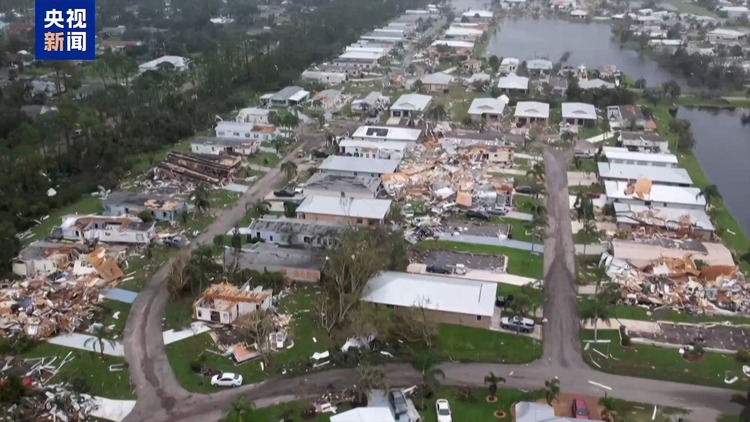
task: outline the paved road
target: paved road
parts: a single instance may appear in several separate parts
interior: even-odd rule
[[[445,384],[482,386],[485,375],[492,371],[507,378],[507,386],[528,389],[541,388],[546,380],[557,376],[566,391],[590,395],[603,395],[605,391],[621,399],[692,409],[691,419],[695,421],[713,421],[721,413],[738,413],[740,408],[729,403],[730,391],[715,388],[611,375],[592,370],[582,360],[578,341],[580,325],[577,316],[575,298],[573,245],[567,199],[566,154],[549,149],[545,154],[549,221],[550,225],[545,241],[545,276],[546,280],[545,299],[544,353],[542,359],[527,365],[470,364],[446,363],[440,365],[446,374]],[[349,386],[356,382],[356,372],[351,369],[335,369],[294,378],[277,379],[207,395],[186,392],[177,382],[165,354],[161,330],[161,321],[167,300],[166,277],[168,271],[166,266],[155,274],[133,304],[125,333],[125,352],[138,399],[136,406],[126,420],[142,422],[155,421],[207,422],[218,421],[236,397],[243,396],[261,406],[319,394],[328,384],[337,387]],[[215,234],[225,233],[245,212],[244,204],[253,202],[283,177],[276,167],[256,183],[232,209],[220,213],[212,225],[193,243],[210,242]],[[419,376],[409,364],[384,365],[383,370],[391,385],[410,385],[418,381]],[[607,386],[610,390],[589,382]],[[297,151],[292,151],[289,156],[294,157]]]

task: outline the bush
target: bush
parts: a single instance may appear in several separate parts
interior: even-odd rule
[[[9,375],[0,385],[0,403],[9,404],[17,403],[26,395],[26,390],[20,377],[16,375]]]
[[[633,344],[632,343],[631,339],[627,333],[627,328],[623,325],[622,324],[619,328],[620,335],[621,339],[621,345],[627,347],[631,346]]]
[[[750,349],[739,349],[736,354],[735,357],[736,361],[739,363],[745,364],[750,363]]]
[[[70,389],[71,390],[79,394],[84,394],[89,393],[90,389],[90,385],[87,378],[81,374],[70,374],[64,378],[64,382],[68,384]]]
[[[5,337],[0,337],[0,355],[18,355],[28,351],[36,345],[36,341],[32,338],[24,334],[22,334],[11,338]]]
[[[146,210],[144,209],[138,213],[138,218],[140,218],[144,223],[148,223],[154,221],[154,218],[151,212],[152,211]]]
[[[203,366],[202,362],[197,359],[190,362],[190,368],[193,372],[197,374],[201,374]]]

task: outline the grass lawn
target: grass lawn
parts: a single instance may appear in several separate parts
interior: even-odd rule
[[[509,258],[507,272],[511,274],[541,279],[543,275],[543,256],[526,251],[504,247],[438,240],[439,241],[427,241],[419,243],[418,247],[426,250],[433,249],[446,250],[467,253],[494,255],[505,255]]]
[[[717,422],[740,422],[740,418],[736,415],[732,415],[726,414],[725,415],[721,415],[716,421]]]
[[[541,357],[542,351],[542,345],[540,341],[529,337],[513,334],[491,331],[483,329],[452,325],[439,325],[437,345],[434,352],[440,359],[467,362],[492,362],[514,364],[529,363]]]
[[[134,291],[140,291],[147,280],[172,256],[177,252],[177,249],[165,246],[154,245],[151,251],[150,259],[142,254],[128,257],[128,268],[123,270],[126,275],[125,278],[134,277],[133,279],[121,282],[117,287],[122,289]]]
[[[717,232],[730,250],[741,255],[750,249],[750,242],[737,222],[726,207],[721,199],[712,200],[712,204],[716,207],[713,220],[716,226],[722,230]],[[692,153],[676,153],[679,161],[679,165],[687,171],[696,187],[701,188],[711,184],[707,176],[703,172],[697,159]],[[668,140],[671,151],[675,151],[676,136],[667,128],[671,119],[667,105],[661,104],[652,109],[661,135]],[[750,271],[750,264],[742,262],[741,266],[744,271]]]
[[[99,213],[102,209],[98,197],[90,196],[84,196],[79,200],[61,209],[59,209],[50,214],[50,216],[40,224],[35,226],[31,229],[34,234],[34,236],[24,241],[24,244],[32,243],[33,241],[46,239],[53,227],[57,226],[61,224],[61,217],[70,214],[86,214]]]
[[[252,156],[247,159],[247,163],[259,165],[267,167],[273,167],[279,163],[281,159],[274,153],[260,152]]]
[[[682,13],[686,13],[704,16],[716,17],[716,14],[705,8],[692,2],[691,0],[666,0],[666,2],[676,7],[678,12]]]
[[[513,201],[514,207],[516,211],[521,212],[531,213],[534,200],[533,196],[527,195],[513,195]],[[543,202],[543,197],[539,199]]]
[[[206,352],[208,367],[225,371],[235,372],[243,375],[245,383],[257,382],[270,376],[280,375],[283,368],[288,365],[295,365],[301,362],[308,362],[311,355],[315,352],[321,352],[330,348],[331,344],[319,324],[313,320],[313,310],[316,299],[316,291],[312,289],[297,289],[289,296],[283,299],[280,308],[280,313],[287,313],[296,315],[292,319],[292,333],[294,340],[294,346],[290,349],[275,353],[272,357],[272,367],[261,372],[259,360],[252,361],[236,366],[229,358]],[[190,391],[201,392],[217,391],[208,384],[209,380],[203,385],[199,376],[195,375],[190,368],[190,362],[207,349],[217,351],[217,347],[207,333],[174,343],[166,347],[167,355],[177,378],[183,387]]]
[[[114,326],[113,330],[115,335],[114,339],[121,339],[126,322],[129,315],[130,308],[130,304],[106,299],[99,304],[105,311],[104,317],[100,322],[106,327],[112,325]],[[117,320],[112,316],[119,312]]]
[[[531,242],[534,240],[531,231],[528,221],[504,217],[497,218],[498,223],[510,224],[511,228],[512,238],[514,240]]]
[[[732,355],[706,352],[701,360],[697,362],[688,362],[681,358],[676,349],[658,347],[647,345],[635,345],[627,348],[621,347],[618,330],[599,330],[598,338],[611,340],[610,345],[602,344],[596,346],[597,350],[606,354],[609,346],[609,351],[613,359],[606,359],[594,352],[583,351],[583,358],[590,363],[592,357],[601,368],[591,365],[596,369],[615,374],[701,385],[728,388],[724,381],[725,376],[742,375],[741,364],[737,363]],[[741,377],[731,388],[746,391],[750,386],[750,382],[747,377]],[[594,330],[583,330],[581,338],[590,340],[594,338]]]
[[[578,162],[580,167],[576,167],[576,161],[574,160],[569,163],[568,167],[568,171],[584,172],[589,173],[598,173],[598,163],[592,158],[581,158]]]
[[[622,319],[627,319],[649,321],[665,321],[691,323],[714,322],[720,322],[729,321],[735,324],[745,324],[750,325],[750,316],[734,316],[704,315],[691,315],[669,309],[660,310],[655,313],[647,314],[648,309],[637,306],[618,305],[613,307],[613,314]]]
[[[40,343],[31,350],[18,357],[22,358],[49,357],[55,356],[59,358],[52,364],[56,366],[71,352],[75,358],[64,366],[56,376],[49,381],[53,383],[59,382],[73,375],[83,375],[88,381],[91,394],[113,399],[133,399],[134,395],[131,388],[127,369],[119,372],[109,372],[109,366],[115,364],[125,364],[124,358],[105,356],[104,362],[98,353],[87,352],[47,343]]]
[[[494,403],[487,403],[485,398],[488,394],[488,390],[484,388],[477,388],[471,389],[473,400],[469,401],[465,399],[457,388],[439,387],[431,400],[426,400],[426,409],[422,414],[422,422],[436,422],[435,401],[440,398],[447,399],[450,403],[453,421],[482,422],[497,420],[493,415],[494,411],[501,409],[506,413],[506,421],[512,421],[511,408],[517,401],[535,401],[544,395],[539,391],[523,392],[519,390],[499,387],[497,393],[498,401]]]

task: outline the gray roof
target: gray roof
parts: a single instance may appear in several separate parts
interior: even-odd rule
[[[666,142],[666,140],[657,133],[649,132],[639,132],[625,131],[621,131],[619,139],[621,142],[628,141],[644,141],[653,143],[657,143]]]
[[[308,196],[297,208],[297,213],[320,214],[341,217],[366,218],[367,219],[382,220],[386,217],[393,201],[389,199],[364,199],[348,197],[344,198],[329,196]]]
[[[536,59],[531,60],[527,61],[527,69],[532,70],[553,70],[553,64],[550,60]]]
[[[228,146],[236,146],[250,144],[255,142],[254,140],[250,139],[226,138],[222,137],[215,137],[197,136],[190,142],[193,144],[207,145]],[[250,124],[245,122],[245,125],[253,126]],[[229,122],[232,123],[237,123],[235,122]]]
[[[365,192],[374,196],[378,191],[382,181],[379,177],[361,176],[344,176],[322,173],[315,173],[306,183],[305,190],[328,191],[337,193],[341,192],[354,193]]]
[[[262,270],[266,267],[270,272],[275,268],[292,268],[321,269],[325,261],[325,257],[323,255],[311,250],[286,248],[274,246],[262,243],[258,243],[250,247],[242,248],[237,258],[239,267],[245,269],[249,269]],[[233,265],[235,253],[231,248],[226,248],[224,252],[224,258],[229,266]]]
[[[497,86],[501,89],[528,90],[529,78],[527,77],[519,76],[513,73],[509,74],[509,75],[499,78]]]
[[[582,119],[595,120],[597,119],[596,108],[591,104],[576,102],[566,102],[561,104],[562,114],[562,118],[569,118]]]
[[[618,223],[651,225],[663,228],[679,223],[682,220],[689,219],[690,223],[695,229],[707,231],[712,231],[715,229],[707,213],[702,210],[659,207],[621,203],[614,203],[616,219]]]
[[[323,171],[327,170],[369,174],[384,174],[394,172],[398,167],[400,160],[380,159],[340,156],[328,156],[318,168]]]
[[[187,209],[188,205],[184,199],[168,195],[163,195],[147,193],[135,193],[124,191],[116,191],[108,194],[107,197],[102,199],[102,204],[109,205],[133,205],[143,207],[149,202],[148,209],[157,209],[172,210]]]
[[[687,171],[681,168],[644,165],[637,165],[603,162],[597,163],[599,175],[601,179],[626,180],[635,180],[641,178],[645,178],[650,180],[655,184],[677,184],[692,185],[692,180]]]
[[[589,89],[601,88],[612,89],[616,86],[614,83],[609,82],[596,78],[598,79],[584,80],[579,80],[579,87],[584,90]]]
[[[421,80],[423,84],[440,85],[449,85],[454,78],[450,75],[442,72],[438,72],[423,76]]]
[[[514,405],[515,417],[516,422],[541,422],[555,417],[554,409],[550,406],[545,404],[533,402],[518,402]]]
[[[296,86],[288,86],[277,92],[270,97],[272,101],[288,101],[292,96],[298,92],[303,90],[303,88]]]
[[[278,217],[270,215],[266,215],[259,219],[254,219],[248,227],[251,234],[257,231],[268,231],[276,233],[297,233],[301,235],[318,236],[324,236],[330,234],[337,234],[346,231],[348,227],[342,224],[327,222],[284,217]]]

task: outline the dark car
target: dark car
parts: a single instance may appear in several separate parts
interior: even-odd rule
[[[491,216],[487,213],[483,211],[477,210],[469,210],[464,214],[469,218],[480,219],[482,220],[489,221]]]
[[[404,394],[401,390],[391,390],[388,394],[388,399],[391,406],[396,416],[397,415],[406,414],[408,411],[407,405],[406,398]]]
[[[426,271],[430,273],[443,274],[450,274],[453,272],[448,267],[437,265],[429,265],[426,267]]]
[[[290,189],[282,189],[280,190],[276,190],[273,192],[276,197],[294,197],[295,195],[296,194],[294,190]]]
[[[507,296],[500,295],[502,296],[497,296],[496,299],[495,305],[498,307],[504,308],[508,306],[513,301],[514,297],[513,295],[505,295]]]
[[[531,186],[521,185],[523,186],[519,186],[515,187],[515,191],[516,193],[527,194],[534,194],[537,190]]]

